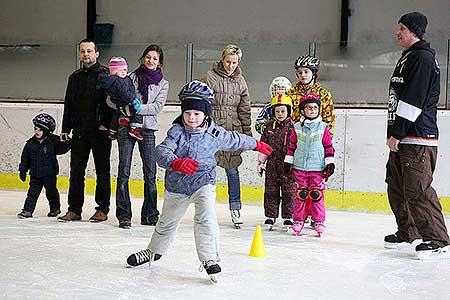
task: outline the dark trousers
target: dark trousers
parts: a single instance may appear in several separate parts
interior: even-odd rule
[[[128,132],[129,128],[120,125],[118,132],[119,160],[119,165],[117,181],[116,198],[116,216],[119,221],[126,219],[131,220],[132,217],[131,204],[129,192],[129,180],[132,162],[133,152],[135,144],[137,141],[143,167],[144,185],[144,199],[141,211],[141,222],[146,223],[152,223],[158,219],[159,213],[157,209],[156,169],[155,148],[155,135],[153,130],[143,130],[140,132],[143,137],[143,141],[139,141],[129,135]]]
[[[111,141],[108,137],[108,131],[97,131],[88,136],[83,136],[73,135],[71,149],[70,172],[70,183],[68,197],[69,210],[80,216],[81,214],[84,201],[85,177],[85,172],[91,150],[92,150],[96,174],[96,181],[95,200],[98,206],[95,209],[108,214],[110,205],[111,186],[110,181],[110,165]]]
[[[436,192],[431,185],[436,164],[437,154],[437,147],[428,146],[400,144],[398,152],[390,152],[388,162],[386,168],[386,183],[389,185],[387,190],[390,206],[395,216],[398,227],[397,235],[408,242],[421,237],[425,241],[434,240],[443,246],[449,243],[449,238],[445,224],[440,203]]]
[[[265,182],[264,205],[265,216],[268,218],[278,218],[279,214],[279,208],[281,203],[281,215],[283,219],[291,219],[293,215],[294,204],[296,196],[296,186],[294,181],[284,175],[274,168],[273,169],[269,163],[267,165]],[[281,189],[281,195],[279,194]]]
[[[45,187],[46,195],[49,202],[50,211],[55,211],[60,209],[60,198],[58,190],[56,185],[57,181],[57,176],[47,176],[39,178],[38,177],[30,176],[29,188],[26,199],[24,205],[23,210],[33,213],[35,209],[38,198],[41,192],[43,187]]]

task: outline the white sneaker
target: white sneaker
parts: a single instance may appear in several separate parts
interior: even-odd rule
[[[240,210],[231,210],[231,216],[233,224],[238,225],[243,224],[240,213]]]

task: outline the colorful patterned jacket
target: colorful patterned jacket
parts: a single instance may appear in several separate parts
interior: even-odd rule
[[[321,100],[321,110],[320,114],[324,122],[328,124],[331,136],[332,138],[334,134],[335,120],[335,113],[334,109],[333,100],[331,94],[327,89],[323,88],[319,82],[317,82],[312,85],[303,85],[299,82],[285,93],[290,96],[293,102],[293,111],[291,117],[294,122],[298,122],[302,116],[299,107],[300,102],[300,98],[309,93],[316,94],[320,96]]]

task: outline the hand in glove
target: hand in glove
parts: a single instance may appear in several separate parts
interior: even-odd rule
[[[140,112],[141,110],[141,103],[138,99],[134,99],[132,102],[133,108],[137,111],[135,112]]]
[[[335,169],[335,165],[334,163],[330,163],[326,165],[323,171],[325,180],[326,182],[330,176],[334,174]]]
[[[284,175],[289,176],[293,173],[292,172],[293,165],[289,163],[285,162],[284,161],[283,172],[284,170]]]
[[[272,148],[267,144],[263,142],[261,142],[257,140],[256,143],[256,148],[254,148],[254,151],[257,151],[268,156],[272,153]]]
[[[25,182],[26,180],[26,174],[27,176],[26,172],[19,172],[19,177],[22,182]]]
[[[178,171],[190,175],[195,173],[198,169],[198,162],[190,158],[175,158],[171,164],[171,168],[176,171]]]

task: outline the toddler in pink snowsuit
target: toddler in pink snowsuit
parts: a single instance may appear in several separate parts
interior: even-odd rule
[[[307,199],[312,200],[312,219],[314,223],[314,228],[320,238],[324,230],[325,210],[323,192],[325,188],[325,183],[329,177],[334,173],[335,166],[334,161],[334,150],[328,125],[324,122],[320,116],[320,96],[313,94],[307,94],[300,99],[300,109],[303,115],[299,122],[295,123],[294,128],[291,135],[289,148],[284,161],[284,169],[285,173],[295,177],[298,190],[294,208],[293,218],[294,222],[293,229],[298,236],[302,229],[307,216]]]

